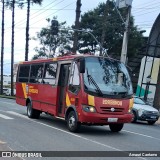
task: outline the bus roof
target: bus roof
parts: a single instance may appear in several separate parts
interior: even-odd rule
[[[81,54],[77,55],[69,55],[53,58],[45,59],[43,58],[29,61],[25,61],[18,63],[21,64],[30,64],[33,63],[31,64],[36,63],[46,62],[61,61],[72,60],[76,58],[85,57],[100,57],[102,56],[98,56],[87,54]],[[110,57],[104,57],[107,58],[111,59],[117,61],[119,61]]]
[[[46,59],[45,58],[35,59],[37,60],[26,61],[20,62],[20,64],[24,64],[37,63],[46,62],[59,61],[72,60],[79,57],[79,58],[82,57],[87,57],[92,56],[94,55],[90,55],[88,54],[84,55],[80,54],[81,55],[68,55],[59,57]]]

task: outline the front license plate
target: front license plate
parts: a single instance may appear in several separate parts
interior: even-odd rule
[[[108,118],[108,122],[117,122],[118,120],[118,118]]]
[[[152,119],[156,119],[156,116],[151,116]]]

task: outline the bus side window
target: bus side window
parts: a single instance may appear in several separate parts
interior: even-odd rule
[[[43,68],[43,64],[35,64],[31,65],[30,79],[30,83],[41,83],[42,81]]]
[[[56,79],[57,67],[57,63],[46,63],[45,66],[43,79],[43,83],[46,84],[55,85]]]
[[[79,72],[79,71],[76,63],[73,63],[72,69],[70,77],[69,86],[69,90],[73,93],[77,94],[79,92],[80,88]]]
[[[20,65],[19,68],[20,66],[19,70],[19,74],[17,80],[19,82],[28,82],[29,77],[30,65]]]

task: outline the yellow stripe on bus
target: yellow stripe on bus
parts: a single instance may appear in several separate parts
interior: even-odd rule
[[[95,101],[94,96],[88,95],[88,105],[95,106]]]
[[[51,60],[56,61],[57,61],[57,58],[54,58]]]
[[[26,87],[26,83],[22,83],[23,92],[24,94],[24,98],[27,98]]]
[[[129,105],[129,109],[132,109],[134,101],[133,97],[131,100],[130,98]]]
[[[66,94],[66,104],[68,108],[71,104],[68,94]]]

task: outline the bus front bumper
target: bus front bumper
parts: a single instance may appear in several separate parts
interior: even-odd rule
[[[110,115],[106,114],[94,113],[88,113],[83,111],[81,115],[80,113],[79,120],[80,122],[86,124],[84,123],[88,124],[105,125],[113,123],[130,123],[132,121],[133,115],[131,113],[120,115]]]

